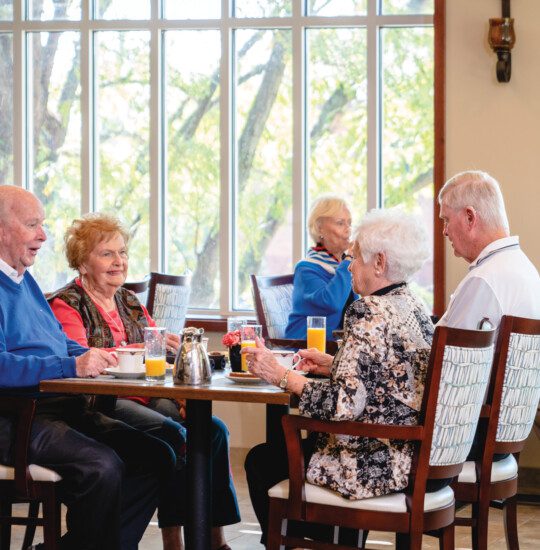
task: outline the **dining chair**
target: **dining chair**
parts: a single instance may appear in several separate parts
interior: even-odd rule
[[[478,436],[479,456],[475,461],[467,461],[460,475],[453,485],[457,500],[471,504],[471,517],[456,517],[456,525],[472,526],[472,541],[474,550],[486,550],[488,542],[488,520],[490,504],[503,509],[507,547],[511,550],[519,550],[517,526],[517,496],[519,455],[533,426],[540,396],[540,320],[503,316],[500,324],[492,374],[485,404],[482,410]]]
[[[262,334],[264,338],[284,338],[289,315],[292,310],[293,274],[273,276],[259,276],[252,274],[251,279],[256,312],[258,323],[262,325]]]
[[[149,278],[140,281],[128,282],[123,283],[123,287],[135,293],[142,305],[146,306],[148,297],[149,286],[150,282]]]
[[[13,451],[13,464],[0,464],[0,550],[10,550],[11,525],[27,525],[22,549],[26,550],[32,544],[36,526],[43,526],[45,550],[56,550],[59,546],[61,527],[61,511],[60,502],[57,496],[57,486],[62,477],[52,470],[33,464],[29,464],[28,451],[31,429],[35,408],[35,399],[22,397],[1,397],[0,398],[0,414],[13,418],[15,435]],[[29,503],[28,517],[14,517],[12,508],[14,503]],[[38,517],[40,502],[43,510],[42,518]]]
[[[489,378],[493,355],[493,331],[468,331],[438,326],[435,331],[418,425],[371,424],[351,421],[332,422],[292,415],[284,417],[283,422],[287,446],[290,478],[279,483],[269,490],[270,504],[268,550],[277,550],[280,546],[322,549],[347,547],[288,535],[285,519],[367,530],[396,532],[396,548],[421,549],[423,532],[437,533],[442,549],[454,549],[454,491],[448,486],[434,492],[426,492],[426,484],[430,480],[453,478],[459,474],[471,447]],[[300,430],[373,438],[415,441],[413,460],[407,488],[401,492],[360,500],[351,500],[342,497],[335,492],[306,482]]]
[[[169,332],[179,333],[183,329],[187,312],[191,290],[191,276],[187,275],[180,276],[151,272],[150,277],[147,304],[148,311],[158,326],[165,326]]]

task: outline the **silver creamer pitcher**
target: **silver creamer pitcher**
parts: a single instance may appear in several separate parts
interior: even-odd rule
[[[201,340],[204,330],[191,327],[186,327],[181,334],[181,344],[178,350],[175,361],[175,367],[174,384],[203,385],[211,383],[212,373],[208,354]]]

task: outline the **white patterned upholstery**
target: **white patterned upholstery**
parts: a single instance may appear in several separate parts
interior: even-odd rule
[[[179,333],[183,328],[188,307],[191,289],[189,285],[184,286],[170,285],[161,283],[157,283],[155,289],[155,293],[152,316],[157,326],[162,326],[167,328],[168,332]]]
[[[535,417],[540,396],[540,336],[511,333],[510,338],[503,387],[496,441],[501,442],[513,442],[525,440],[531,431]]]
[[[489,378],[494,350],[492,345],[488,348],[464,348],[452,346],[445,346],[443,362],[430,458],[430,466],[441,466],[464,463],[472,445]]]
[[[29,464],[29,469],[30,475],[33,481],[56,482],[61,481],[62,477],[54,471],[35,464]],[[14,480],[14,468],[10,466],[0,465],[0,480]]]
[[[306,483],[305,488],[306,502],[321,504],[357,510],[364,510],[397,513],[407,512],[406,497],[405,493],[395,493],[382,496],[358,500],[352,500],[342,497],[337,493],[329,489]],[[424,503],[424,511],[435,510],[452,504],[454,499],[454,494],[451,488],[447,486],[440,490],[432,493],[426,493]],[[272,487],[268,492],[269,497],[288,499],[289,493],[289,480],[284,480]]]
[[[292,310],[292,302],[293,284],[286,284],[284,285],[275,286],[264,288],[260,288],[259,291],[269,338],[285,338],[285,331],[288,321],[288,317]]]
[[[491,476],[490,480],[492,483],[514,478],[518,472],[518,465],[513,455],[510,455],[503,460],[492,463]],[[476,467],[476,463],[473,461],[466,461],[458,478],[458,483],[473,483],[477,482]]]

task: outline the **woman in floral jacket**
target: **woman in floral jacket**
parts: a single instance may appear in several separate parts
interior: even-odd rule
[[[259,342],[256,348],[246,348],[250,371],[270,382],[298,395],[300,414],[324,420],[351,420],[374,423],[416,424],[422,398],[425,375],[433,333],[433,326],[426,308],[410,291],[406,282],[422,265],[429,254],[426,233],[415,218],[393,210],[377,210],[367,214],[356,231],[351,268],[353,291],[363,296],[352,304],[347,311],[343,344],[334,358],[313,349],[299,351],[302,360],[297,367],[309,372],[328,375],[328,379],[309,379],[278,364],[273,355]],[[407,486],[412,454],[412,445],[403,442],[356,437],[319,434],[315,441],[306,441],[306,457],[310,457],[307,473],[308,482],[329,488],[350,499],[362,499],[400,491]],[[263,544],[266,536],[268,508],[267,489],[288,476],[286,451],[263,444],[251,450],[246,460],[246,471],[252,502],[263,531]]]

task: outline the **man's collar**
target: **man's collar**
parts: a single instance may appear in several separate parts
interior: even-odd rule
[[[513,248],[519,248],[519,236],[509,236],[494,241],[489,244],[482,250],[478,256],[469,266],[469,270],[472,270],[489,257],[498,252],[504,249]]]
[[[24,272],[20,276],[17,271],[3,260],[0,257],[0,270],[4,273],[13,281],[18,284],[20,284],[24,276]]]

